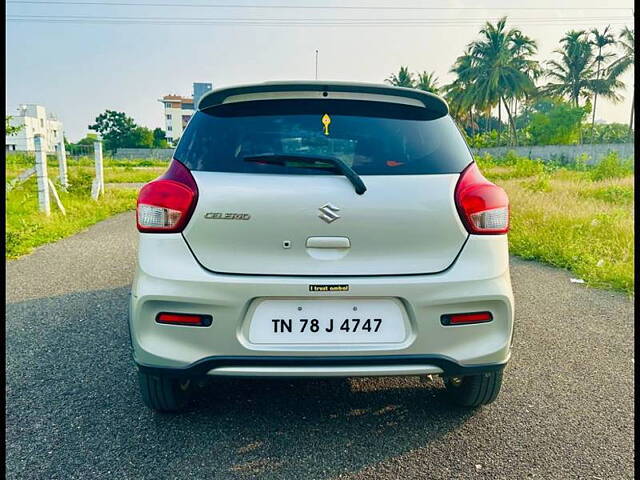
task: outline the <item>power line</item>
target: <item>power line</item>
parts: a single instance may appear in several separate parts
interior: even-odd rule
[[[160,17],[138,16],[98,16],[76,15],[26,15],[14,14],[9,17],[41,18],[92,19],[127,20],[174,20],[197,21],[218,21],[241,22],[285,22],[304,23],[308,22],[317,23],[405,23],[470,23],[497,20],[497,18],[484,17],[450,18],[327,18],[261,18],[223,17]],[[573,20],[596,21],[620,21],[631,20],[625,16],[610,17],[598,16],[596,17],[565,17],[561,18],[549,17],[511,17],[510,21],[545,21],[564,22]]]
[[[579,11],[590,10],[594,11],[603,10],[624,10],[633,11],[632,7],[433,7],[411,6],[351,6],[339,5],[335,6],[319,5],[280,5],[256,4],[252,5],[242,4],[221,4],[165,3],[121,2],[113,2],[93,1],[89,2],[68,0],[55,1],[43,0],[6,0],[6,4],[35,4],[58,5],[82,5],[89,6],[93,5],[122,6],[180,7],[227,8],[268,9],[318,9],[341,10],[401,10],[444,11],[477,10],[495,10],[504,11],[508,10],[519,11]]]
[[[30,22],[39,23],[46,23],[89,24],[132,25],[193,25],[244,26],[289,27],[339,27],[343,26],[354,27],[460,27],[473,25],[473,22],[461,22],[457,21],[445,22],[347,22],[319,22],[314,20],[314,22],[274,21],[246,20],[242,21],[234,20],[229,21],[193,19],[160,19],[136,18],[126,19],[114,18],[110,19],[97,17],[89,18],[41,17],[14,17],[8,16],[5,21],[9,22],[24,23]],[[569,28],[581,25],[593,25],[594,21],[574,22],[568,26],[565,19],[563,22],[555,22],[551,23],[547,21],[519,23],[523,25],[538,26],[556,26],[565,25]],[[605,20],[609,25],[628,25],[630,22]]]

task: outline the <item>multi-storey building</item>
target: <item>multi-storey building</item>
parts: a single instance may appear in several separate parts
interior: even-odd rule
[[[167,140],[173,144],[179,139],[183,131],[194,112],[201,97],[213,88],[211,83],[193,83],[193,97],[185,97],[178,95],[166,95],[159,100],[164,105],[165,125],[165,131]]]
[[[24,104],[19,106],[17,115],[12,116],[9,123],[12,126],[22,126],[21,130],[13,135],[6,135],[6,151],[35,151],[34,137],[41,134],[43,149],[49,153],[53,153],[57,151],[59,143],[63,141],[63,125],[53,113],[47,113],[44,106],[33,104]]]

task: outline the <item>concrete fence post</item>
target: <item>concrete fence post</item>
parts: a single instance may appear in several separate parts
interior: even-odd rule
[[[92,191],[92,197],[96,200],[99,198],[100,194],[104,194],[104,184],[103,165],[102,146],[102,142],[96,141],[94,144],[94,149],[95,165],[96,175],[93,186]]]
[[[68,179],[67,166],[66,153],[64,143],[64,141],[59,142],[58,155],[59,173],[59,177],[60,183],[65,190],[69,188]]]
[[[42,135],[34,135],[35,155],[35,161],[37,182],[38,192],[39,210],[49,217],[50,214],[50,200],[48,179],[47,166],[47,159],[46,152],[43,150]]]

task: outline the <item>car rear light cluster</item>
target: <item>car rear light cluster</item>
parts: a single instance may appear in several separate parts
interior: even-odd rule
[[[210,326],[212,323],[212,316],[210,315],[189,314],[175,313],[168,313],[165,312],[157,314],[156,318],[157,323],[174,325],[197,326]]]
[[[508,232],[509,226],[509,212],[508,197],[503,189],[490,182],[483,176],[474,161],[461,174],[455,190],[455,203],[462,221],[469,233],[476,234],[504,234]]]
[[[196,205],[198,194],[197,186],[189,170],[182,163],[173,159],[166,173],[157,179],[143,186],[138,196],[137,207],[137,227],[140,232],[162,232],[171,233],[180,232],[186,225]]]
[[[446,326],[455,325],[473,324],[491,322],[493,319],[491,312],[475,312],[471,313],[447,314],[441,316],[441,323]]]

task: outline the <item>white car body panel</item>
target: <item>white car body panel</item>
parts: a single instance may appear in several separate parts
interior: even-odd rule
[[[446,272],[428,275],[360,277],[341,277],[339,283],[350,284],[349,292],[309,292],[308,284],[331,283],[324,277],[233,275],[211,273],[199,266],[180,234],[140,234],[138,265],[131,297],[131,329],[135,360],[138,364],[178,368],[186,367],[204,358],[218,356],[285,355],[362,356],[365,363],[367,355],[410,355],[430,353],[452,359],[464,366],[504,363],[509,359],[513,320],[513,298],[510,279],[506,236],[470,236],[458,259]],[[253,344],[248,340],[248,314],[254,301],[263,298],[342,298],[351,297],[396,298],[404,304],[409,317],[411,332],[406,342],[400,345],[284,345],[276,346]],[[154,318],[161,311],[210,314],[214,319],[211,327],[198,328],[157,324]],[[440,316],[449,313],[471,312],[489,309],[494,315],[494,321],[482,324],[444,327],[440,322]]]
[[[197,259],[207,269],[218,273],[284,275],[328,275],[332,276],[420,274],[438,272],[446,269],[455,260],[468,236],[452,200],[459,175],[379,175],[361,176],[368,189],[365,195],[355,195],[351,184],[344,176],[324,175],[274,175],[208,172],[192,172],[200,191],[197,206],[183,235]],[[350,248],[307,248],[307,240],[312,237],[340,237],[349,240]],[[329,224],[319,218],[319,208],[328,203],[337,206],[339,218]],[[204,216],[209,212],[250,214],[249,220],[208,219]],[[289,248],[283,249],[283,242],[289,242]]]

